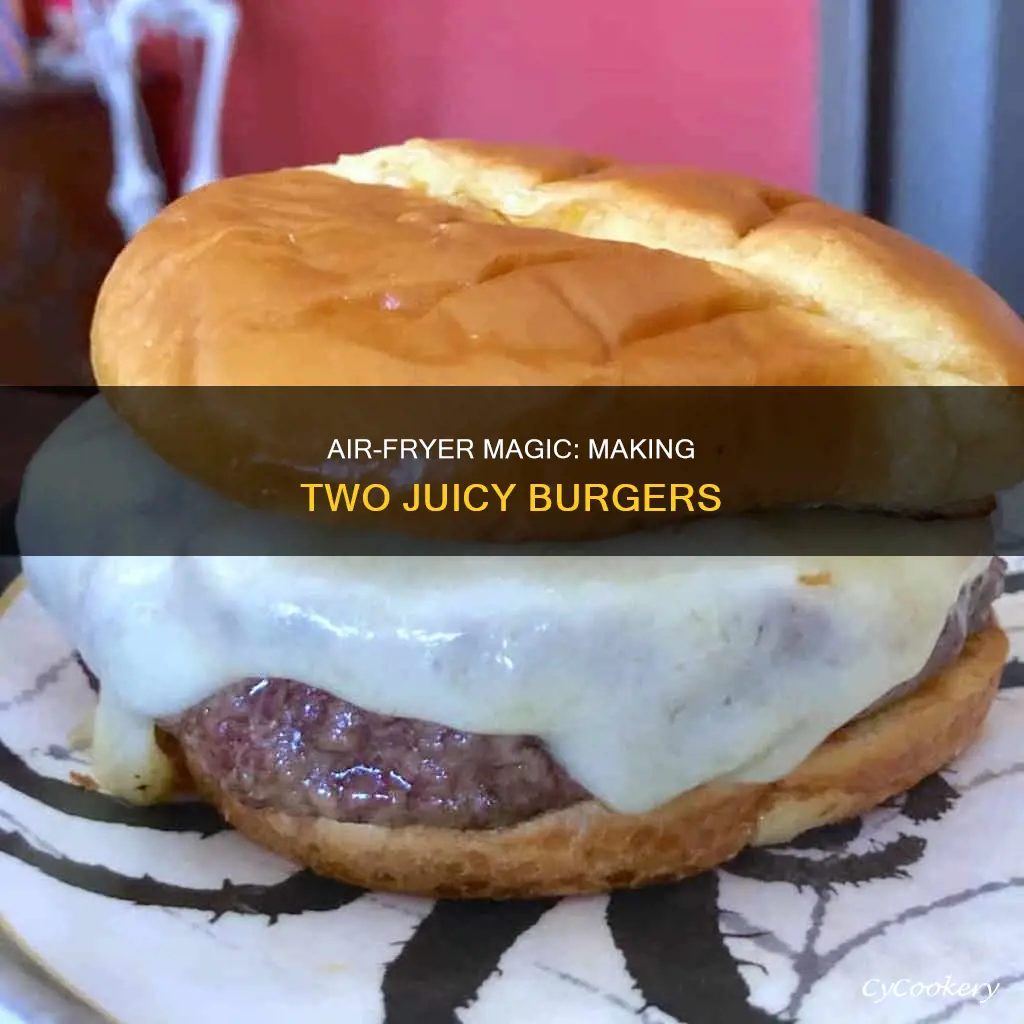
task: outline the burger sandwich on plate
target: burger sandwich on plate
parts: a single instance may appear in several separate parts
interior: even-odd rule
[[[38,453],[24,480],[18,527],[27,585],[98,681],[91,772],[107,792],[142,803],[175,798],[187,782],[249,839],[329,877],[372,888],[453,897],[518,897],[599,892],[672,880],[715,867],[749,846],[785,842],[807,830],[863,813],[944,766],[980,735],[1009,650],[991,606],[1001,591],[1003,563],[974,540],[922,553],[911,538],[986,528],[993,495],[1020,479],[1024,326],[982,282],[894,230],[797,193],[728,175],[632,166],[553,149],[418,140],[315,167],[226,179],[177,200],[128,243],[105,281],[94,316],[91,357],[102,394],[60,427]],[[602,538],[548,537],[544,552],[511,556],[280,553],[231,546],[267,495],[329,477],[332,466],[302,459],[286,430],[272,459],[257,416],[232,420],[222,388],[497,387],[835,387],[864,431],[880,423],[883,389],[935,396],[916,430],[901,430],[910,462],[884,450],[873,464],[833,458],[834,482],[811,510],[793,472],[771,494],[723,495],[724,515],[678,523],[683,554],[652,552],[656,526],[617,518]],[[745,516],[789,498],[813,521],[852,520],[893,542],[856,554],[805,552],[791,539],[744,558],[704,543],[714,530],[764,528]],[[205,404],[203,435],[176,446],[156,389],[176,389]],[[939,398],[972,388],[993,398],[985,416],[953,416]],[[86,486],[102,496],[103,514],[85,517],[106,539],[72,543]],[[148,552],[126,542],[139,515],[171,541]],[[545,517],[519,516],[514,540],[529,543]]]

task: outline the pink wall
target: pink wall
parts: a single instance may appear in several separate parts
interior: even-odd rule
[[[560,144],[645,161],[675,161],[743,172],[799,188],[813,188],[817,0],[419,0],[295,0],[289,3],[242,0],[243,24],[230,83],[224,133],[225,171],[235,173],[330,159],[338,152],[359,150],[417,135],[460,136]]]

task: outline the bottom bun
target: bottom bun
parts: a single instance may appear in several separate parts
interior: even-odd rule
[[[726,862],[746,847],[786,842],[810,829],[856,816],[907,789],[949,762],[977,737],[996,694],[1009,646],[1005,634],[995,626],[971,638],[957,662],[904,698],[831,734],[792,774],[771,785],[709,784],[688,792],[656,810],[642,815],[616,814],[591,801],[508,828],[488,831],[463,831],[417,826],[394,828],[291,816],[277,811],[248,808],[220,790],[214,778],[192,776],[197,787],[240,832],[258,844],[320,874],[365,888],[439,897],[512,898],[590,894],[677,880]]]

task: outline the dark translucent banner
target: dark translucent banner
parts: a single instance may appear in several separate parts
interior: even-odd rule
[[[24,477],[17,528],[20,549],[35,554],[638,554],[974,554],[993,550],[992,497],[1024,481],[1024,397],[1019,389],[945,387],[727,387],[713,388],[114,388],[80,406],[40,445]],[[5,417],[4,430],[17,430],[17,418]]]

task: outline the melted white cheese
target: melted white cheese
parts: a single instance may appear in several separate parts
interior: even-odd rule
[[[963,524],[923,524],[821,512],[761,519],[705,519],[678,533],[680,556],[646,555],[643,535],[597,544],[589,557],[544,554],[515,557],[420,554],[329,556],[330,531],[292,527],[297,555],[229,555],[229,543],[268,527],[268,519],[213,496],[164,465],[97,399],[64,424],[38,453],[25,479],[18,526],[24,548],[49,552],[24,557],[27,584],[103,682],[93,750],[99,782],[132,798],[158,796],[167,769],[153,742],[153,720],[182,711],[240,678],[266,675],[296,679],[376,712],[435,721],[467,731],[538,735],[570,775],[616,811],[642,813],[712,778],[767,780],[789,773],[830,733],[922,668],[962,587],[986,569],[989,559],[961,556],[797,557],[798,537],[807,530],[875,528],[897,553],[911,530],[932,530],[961,552]],[[776,539],[779,553],[748,558],[698,554],[715,530]],[[83,557],[82,550],[116,550],[125,554]],[[601,555],[625,547],[634,557]]]

